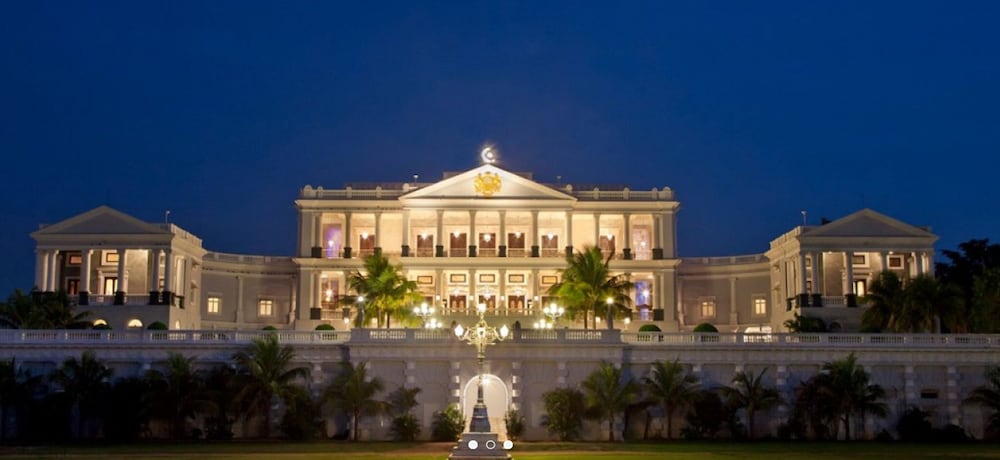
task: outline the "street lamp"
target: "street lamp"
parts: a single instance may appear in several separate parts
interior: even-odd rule
[[[426,326],[427,322],[427,318],[435,314],[435,308],[432,306],[428,306],[427,302],[423,302],[420,306],[414,307],[413,314],[421,318],[422,324]]]
[[[455,327],[454,332],[456,337],[476,347],[479,372],[477,387],[477,400],[474,407],[469,432],[476,433],[491,433],[491,428],[487,413],[487,408],[484,402],[483,390],[485,367],[484,368],[485,352],[487,347],[507,338],[509,331],[507,326],[503,325],[498,329],[488,325],[484,317],[487,305],[481,303],[477,306],[479,321],[467,330],[460,324]]]
[[[547,320],[543,318],[534,323],[534,328],[537,329],[553,329],[554,325],[554,321],[545,321]]]

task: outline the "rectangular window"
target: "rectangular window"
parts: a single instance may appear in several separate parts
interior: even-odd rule
[[[264,317],[268,317],[273,316],[273,300],[269,299],[260,299],[258,302],[258,315]]]
[[[67,264],[71,266],[77,266],[82,264],[82,254],[77,253],[73,253],[68,255],[67,260]]]
[[[716,315],[716,304],[714,298],[704,298],[700,300],[700,309],[701,317],[706,318],[714,318]]]
[[[545,275],[541,276],[541,284],[544,285],[552,285],[558,283],[558,276],[554,275]]]
[[[904,269],[904,261],[903,256],[895,255],[891,255],[887,257],[888,269]]]
[[[71,296],[78,295],[80,286],[80,280],[76,278],[68,278],[66,281],[66,294]]]
[[[207,313],[212,314],[219,314],[221,310],[221,298],[216,296],[211,296],[207,298]]]
[[[762,316],[767,314],[767,301],[765,297],[761,296],[762,297],[753,297],[753,309],[754,315]]]
[[[523,257],[527,256],[525,248],[525,235],[521,232],[508,233],[508,257]]]
[[[867,254],[854,254],[852,257],[852,264],[855,266],[868,266]]]
[[[434,236],[425,232],[418,235],[417,240],[417,257],[434,257]]]
[[[560,256],[558,240],[559,236],[551,233],[542,236],[541,252],[543,257],[556,257]]]
[[[458,232],[453,232],[450,238],[449,257],[466,257],[468,253],[468,245],[467,247],[468,236],[466,233]]]
[[[497,255],[496,246],[496,233],[480,233],[479,238],[479,257],[493,257]]]
[[[104,254],[104,264],[117,264],[119,261],[119,254],[115,251],[106,251]]]

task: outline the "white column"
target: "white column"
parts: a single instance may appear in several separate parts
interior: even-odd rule
[[[469,210],[469,222],[470,220],[469,229],[469,246],[477,246],[478,250],[478,241],[476,223],[476,214],[477,214],[475,210]]]
[[[888,264],[887,253],[888,252],[882,251],[879,254],[880,258],[881,268],[882,271],[886,271],[889,270]]]
[[[80,292],[91,292],[90,288],[91,280],[91,259],[93,251],[89,249],[85,249],[81,251],[82,253],[82,258],[80,270],[81,279],[80,286]]]
[[[844,252],[844,261],[846,278],[847,292],[844,294],[855,294],[854,283],[853,258],[854,253],[852,251]]]
[[[506,215],[506,212],[501,210],[499,213],[499,241],[498,245],[506,247],[507,245]]]
[[[118,283],[118,287],[117,292],[127,292],[126,265],[126,256],[127,250],[124,248],[118,248],[118,264],[117,269]]]
[[[240,327],[243,320],[244,304],[243,277],[237,275],[236,278],[237,283],[236,294],[235,322],[237,327]],[[167,264],[169,268],[171,255],[170,257],[168,253]],[[169,283],[164,287],[169,291]],[[167,267],[166,272],[167,271],[168,275],[170,271]],[[171,278],[167,275],[167,281]]]
[[[676,215],[672,210],[663,217],[668,220],[664,223],[664,227],[663,229],[665,241],[663,248],[664,252],[664,258],[673,258],[677,257],[677,247],[676,228],[677,222]]]
[[[160,249],[150,249],[149,251],[152,268],[151,278],[149,284],[149,292],[159,291],[159,283],[158,283],[160,275]],[[86,255],[84,260],[86,260]]]
[[[345,220],[343,240],[343,247],[348,248],[352,247],[352,234],[351,236],[352,228],[352,212],[345,212]]]
[[[165,256],[164,279],[164,290],[168,292],[174,292],[174,285],[173,281],[174,275],[174,257],[171,249],[166,249],[164,252]]]
[[[661,238],[661,229],[662,223],[659,215],[655,214],[651,214],[653,225],[652,245],[651,248],[654,249],[661,249],[664,247],[664,243]]]
[[[920,252],[913,252],[914,259],[916,266],[916,272],[918,276],[923,275],[924,273],[924,265],[923,254]]]
[[[478,305],[478,294],[476,291],[476,280],[477,272],[474,268],[469,271],[469,280],[468,284],[469,288],[469,296],[471,297],[470,302],[466,305],[471,308],[472,311],[477,311],[476,309]]]
[[[47,251],[36,249],[36,262],[35,281],[34,286],[41,291],[47,291],[48,269],[48,256]]]
[[[601,213],[594,213],[593,218],[594,216],[594,246],[599,248],[600,232],[600,221]]]
[[[382,238],[381,226],[382,212],[375,212],[375,241],[374,243],[376,248],[382,248],[381,242]]]
[[[806,261],[806,257],[805,253],[800,252],[798,258],[799,292],[801,294],[807,293]]]
[[[317,212],[312,215],[313,225],[313,230],[312,247],[325,247],[326,243],[324,240],[324,236],[322,232],[322,213]]]
[[[822,294],[822,291],[820,287],[820,272],[822,265],[822,257],[821,252],[818,251],[811,254],[812,258],[812,270],[811,274],[812,286],[812,293]]]
[[[58,289],[58,258],[59,250],[52,250],[49,254],[47,285],[45,291],[53,292]]]
[[[634,258],[634,254],[631,248],[631,232],[630,213],[624,213],[623,216],[624,225],[623,246],[622,250],[627,249],[629,250],[631,258]]]
[[[437,242],[435,246],[440,246],[444,247],[445,237],[443,229],[443,218],[444,210],[436,210],[436,235],[435,237]],[[437,256],[437,250],[435,247],[435,256]]]
[[[729,323],[734,326],[738,324],[738,304],[736,298],[736,278],[731,276],[730,281],[730,308]],[[804,256],[800,256],[803,261],[802,263],[804,266]]]
[[[499,290],[497,300],[497,311],[499,313],[501,305],[502,307],[503,305],[505,314],[508,310],[507,306],[506,289],[506,269],[501,268],[499,271]]]
[[[664,258],[668,257],[667,249],[673,247],[673,242],[667,238],[668,226],[667,218],[666,214],[662,213],[656,217],[656,220],[660,221],[659,230],[659,239],[661,243],[661,247],[664,251]],[[672,224],[669,229],[672,230]]]
[[[531,232],[530,237],[531,241],[530,245],[534,247],[540,247],[538,227],[538,219],[539,211],[535,210],[531,210]]]
[[[565,246],[570,247],[574,246],[572,233],[573,229],[572,221],[573,215],[573,211],[567,211],[564,213],[565,225]]]
[[[410,210],[403,210],[402,215],[402,245],[409,247],[410,237]]]
[[[926,259],[926,272],[929,276],[934,277],[935,271],[933,256],[933,252],[925,252],[924,255]]]

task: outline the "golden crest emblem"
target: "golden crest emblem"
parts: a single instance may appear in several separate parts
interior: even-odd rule
[[[477,175],[474,181],[474,189],[476,193],[488,198],[500,191],[502,182],[498,174],[487,172],[477,174]]]

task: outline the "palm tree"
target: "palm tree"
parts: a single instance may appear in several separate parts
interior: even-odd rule
[[[344,362],[340,372],[326,389],[323,395],[323,400],[329,402],[333,408],[347,411],[351,416],[352,429],[350,433],[353,441],[358,441],[358,429],[360,418],[366,415],[374,415],[384,409],[384,403],[375,399],[375,395],[382,391],[384,387],[382,380],[377,377],[368,377],[366,363],[360,363],[356,366],[348,362]]]
[[[966,403],[977,404],[992,412],[990,415],[986,428],[986,432],[988,436],[992,437],[1000,435],[1000,366],[996,366],[987,370],[986,375],[986,383],[975,388],[965,400]]]
[[[69,400],[77,410],[77,435],[83,438],[85,422],[88,418],[94,416],[97,408],[101,406],[101,400],[106,393],[113,371],[98,360],[92,351],[88,350],[82,353],[81,359],[71,358],[64,361],[61,366],[50,374],[49,379],[61,387]]]
[[[851,440],[850,428],[851,422],[856,415],[861,417],[862,423],[866,414],[872,414],[883,418],[888,410],[886,404],[879,401],[885,396],[885,390],[879,385],[870,383],[870,374],[857,364],[857,359],[853,352],[844,359],[824,363],[820,374],[817,378],[820,386],[833,403],[834,413],[839,415],[845,431],[845,439]]]
[[[869,287],[865,300],[869,305],[862,317],[862,322],[865,328],[870,330],[885,331],[894,330],[898,311],[904,302],[904,287],[902,281],[894,272],[884,271],[877,275]]]
[[[584,328],[587,329],[587,318],[590,311],[598,312],[603,307],[607,309],[607,324],[609,329],[613,328],[613,318],[620,311],[628,311],[631,307],[632,301],[629,294],[634,285],[623,275],[612,275],[609,267],[612,254],[605,258],[599,247],[589,246],[566,258],[567,267],[560,270],[561,280],[547,290],[550,295],[558,296],[566,305],[571,314],[583,313]]]
[[[933,332],[940,333],[943,326],[952,331],[967,329],[967,318],[960,306],[960,292],[952,286],[947,285],[928,275],[921,275],[909,280],[905,288],[906,310],[907,314],[901,316],[905,323],[899,328],[913,332]]]
[[[53,293],[38,293],[26,294],[17,289],[8,297],[7,302],[0,304],[0,327],[19,329],[62,329],[80,327],[86,324],[85,318],[91,314],[90,311],[76,312],[72,301],[64,291]]]
[[[640,393],[640,387],[632,378],[627,376],[622,369],[616,367],[610,363],[602,361],[596,370],[591,373],[581,384],[585,394],[585,399],[588,410],[595,414],[599,419],[608,421],[608,441],[614,441],[614,422],[618,414],[622,413],[633,403]]]
[[[732,380],[732,386],[721,388],[731,404],[738,408],[746,409],[748,434],[751,440],[755,439],[754,423],[756,412],[767,410],[782,402],[780,395],[774,388],[764,386],[763,377],[767,370],[765,367],[761,372],[755,375],[751,372],[743,371],[736,373]]]
[[[179,438],[184,436],[186,422],[188,418],[195,418],[198,413],[205,410],[209,407],[209,403],[205,398],[205,389],[204,380],[194,368],[193,363],[196,357],[185,357],[178,353],[170,352],[166,364],[166,371],[151,370],[147,372],[146,376],[150,383],[152,400],[156,414],[168,420],[170,424],[172,437]]]
[[[25,402],[29,397],[34,385],[38,383],[38,378],[33,377],[26,371],[17,367],[16,360],[14,358],[0,362],[0,415],[0,442],[6,441],[7,423],[12,409]]]
[[[237,399],[247,404],[250,409],[247,415],[262,414],[264,418],[262,433],[265,438],[270,436],[271,415],[270,406],[274,398],[278,398],[287,404],[300,390],[297,380],[306,378],[309,372],[307,367],[291,367],[296,354],[291,346],[280,346],[276,335],[270,334],[263,339],[255,340],[245,349],[235,354],[233,358],[238,367],[243,386],[239,392]]]
[[[392,265],[386,257],[380,254],[376,254],[364,258],[364,273],[356,271],[348,277],[348,286],[356,292],[358,296],[349,296],[344,298],[344,304],[357,304],[366,312],[371,312],[376,318],[378,327],[384,325],[388,329],[391,316],[408,317],[410,312],[409,307],[421,301],[422,297],[419,292],[415,281],[409,280],[403,275],[401,266]],[[365,327],[362,322],[365,315],[358,315],[355,319],[355,327]],[[364,296],[364,302],[357,302],[359,296]]]
[[[672,362],[654,361],[651,374],[643,379],[647,393],[654,403],[665,410],[667,439],[672,439],[672,419],[676,410],[692,401],[698,390],[698,379],[693,375],[686,373],[682,365],[676,359]]]

